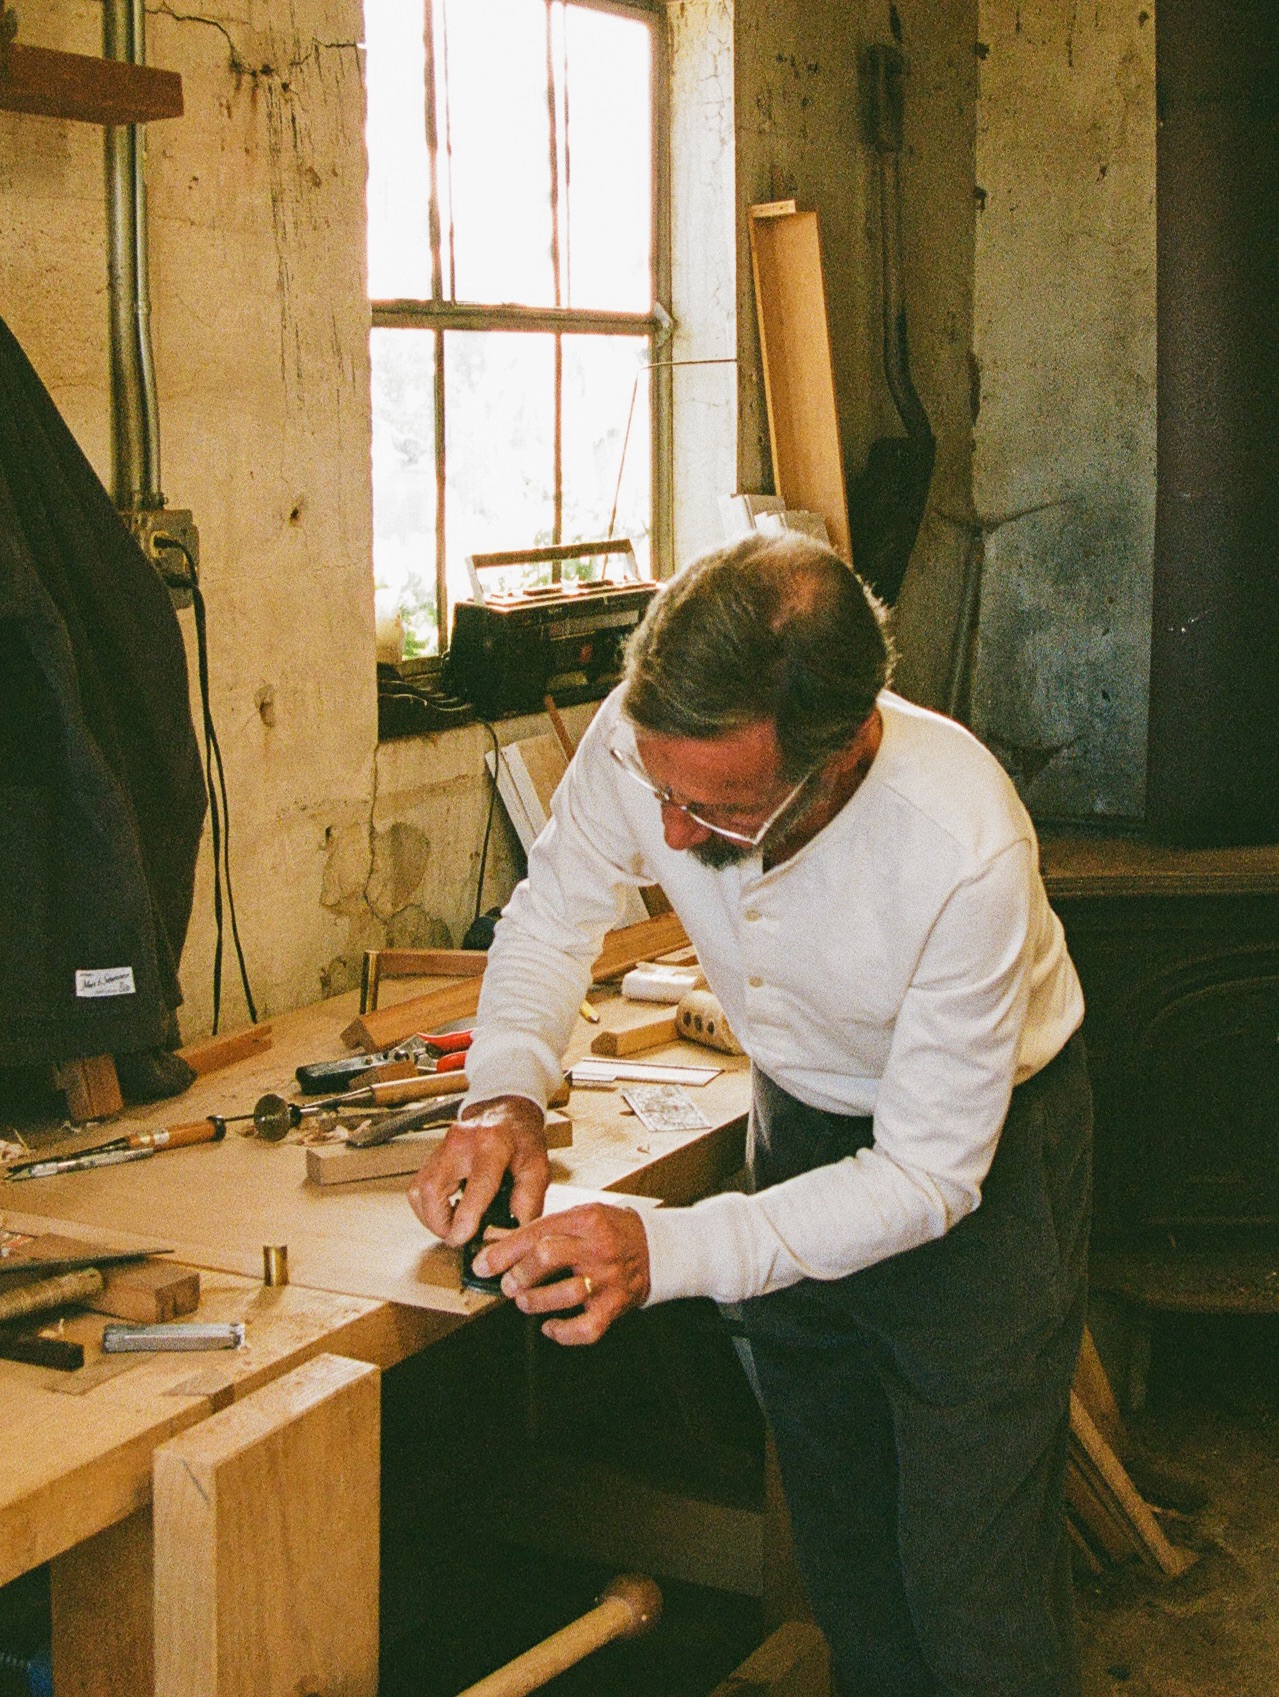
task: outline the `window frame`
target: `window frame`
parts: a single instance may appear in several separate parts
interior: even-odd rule
[[[425,329],[434,332],[434,473],[436,481],[435,582],[438,629],[436,668],[448,649],[450,609],[447,584],[445,481],[446,443],[443,342],[447,331],[527,332],[557,335],[619,335],[649,339],[651,379],[651,561],[654,578],[667,578],[673,569],[673,471],[672,374],[665,347],[675,327],[667,307],[671,297],[669,47],[665,0],[566,0],[567,4],[641,21],[649,28],[652,47],[651,157],[652,161],[652,222],[650,241],[653,309],[648,312],[458,301],[444,299],[438,176],[439,134],[435,107],[434,0],[422,0],[426,55],[426,120],[429,169],[429,237],[431,245],[431,299],[370,299],[371,329]]]

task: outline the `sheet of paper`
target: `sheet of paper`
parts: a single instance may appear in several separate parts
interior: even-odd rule
[[[681,1086],[666,1084],[634,1084],[622,1092],[622,1096],[648,1130],[652,1132],[678,1132],[708,1129],[711,1123]]]

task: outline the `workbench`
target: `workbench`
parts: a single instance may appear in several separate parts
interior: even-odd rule
[[[128,1245],[161,1242],[203,1275],[199,1317],[246,1320],[245,1347],[215,1354],[102,1358],[96,1347],[103,1319],[88,1314],[67,1322],[67,1334],[89,1344],[84,1369],[67,1375],[0,1361],[0,1428],[6,1459],[0,1495],[0,1584],[46,1561],[52,1564],[55,1678],[59,1697],[153,1690],[151,1496],[153,1452],[166,1441],[323,1352],[391,1368],[495,1307],[498,1299],[461,1291],[457,1255],[433,1239],[406,1205],[409,1176],[320,1188],[305,1180],[305,1149],[293,1140],[271,1146],[230,1129],[224,1141],[159,1153],[152,1160],[5,1186],[5,1224],[17,1229],[54,1229]],[[627,1113],[616,1091],[576,1090],[572,1094],[573,1145],[552,1154],[553,1183],[683,1204],[723,1184],[742,1168],[749,1074],[746,1061],[676,1042],[642,1058],[723,1067],[722,1075],[691,1093],[711,1123],[709,1131],[653,1134]],[[266,1090],[288,1093],[297,1064],[341,1056],[340,1033],[355,1011],[354,996],[343,996],[273,1020],[273,1046],[196,1082],[182,1097],[117,1116],[109,1126],[158,1127],[208,1115],[248,1112]],[[568,1061],[585,1054],[597,1030],[633,1025],[652,1015],[653,1007],[612,998],[600,1003],[601,1027],[579,1018]],[[290,1284],[274,1290],[262,1284],[262,1249],[267,1243],[288,1245]]]

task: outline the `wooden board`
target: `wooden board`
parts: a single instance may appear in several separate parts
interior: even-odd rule
[[[852,557],[843,462],[816,212],[777,211],[774,204],[751,208],[750,235],[775,489],[788,508],[806,509],[823,516],[834,551],[851,564]]]
[[[830,1650],[820,1629],[808,1620],[790,1620],[783,1624],[712,1693],[710,1697],[829,1697],[831,1686]]]
[[[294,1697],[303,1692],[341,1692],[346,1697],[376,1697],[378,1681],[379,1491],[380,1385],[375,1368],[326,1353],[159,1448],[154,1457],[155,1634],[155,1697]]]
[[[472,1016],[478,1008],[482,978],[445,983],[416,997],[411,997],[356,1017],[342,1032],[342,1040],[348,1047],[374,1053],[399,1043],[415,1033]],[[592,973],[594,982],[617,978],[636,964],[687,945],[687,935],[678,917],[670,913],[608,932]]]
[[[185,1045],[176,1052],[200,1077],[218,1071],[249,1055],[271,1047],[272,1029],[270,1022],[261,1022],[228,1034],[221,1034]]]
[[[673,1043],[678,1037],[676,1014],[667,1014],[622,1029],[601,1031],[591,1042],[591,1054],[608,1057],[623,1057],[640,1053],[649,1049]]]
[[[481,978],[470,978],[445,984],[423,994],[358,1016],[342,1030],[342,1041],[350,1048],[375,1053],[392,1046],[419,1032],[426,1032],[474,1014],[479,1004]]]
[[[101,1118],[116,1112],[124,1105],[113,1058],[109,1055],[98,1055],[64,1063],[54,1070],[55,1087],[66,1092],[68,1117],[78,1123]]]
[[[409,1134],[386,1143],[365,1148],[354,1148],[342,1143],[310,1145],[306,1150],[306,1177],[310,1183],[320,1185],[344,1184],[372,1179],[408,1176],[416,1173],[440,1140],[440,1131],[419,1135]],[[546,1115],[545,1128],[548,1151],[572,1147],[572,1121],[566,1114],[551,1109]]]
[[[145,123],[184,114],[181,75],[160,69],[14,43],[8,49],[7,72],[0,74],[0,110],[109,125]]]
[[[1150,1508],[1140,1496],[1124,1468],[1106,1442],[1077,1394],[1072,1391],[1070,1408],[1071,1468],[1080,1475],[1084,1488],[1104,1507],[1107,1516],[1128,1530],[1135,1548],[1147,1564],[1166,1577],[1177,1577],[1197,1560],[1191,1552],[1171,1545]],[[1068,1486],[1068,1499],[1074,1507],[1077,1495]]]

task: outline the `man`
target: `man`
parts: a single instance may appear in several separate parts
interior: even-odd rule
[[[463,1116],[414,1183],[410,1199],[428,1228],[455,1245],[466,1241],[508,1167],[521,1227],[476,1260],[553,1339],[592,1342],[627,1308],[684,1296],[740,1304],[778,1454],[804,1576],[846,1697],[1062,1697],[1076,1690],[1069,1566],[1061,1506],[1070,1384],[1083,1322],[1091,1102],[1077,1031],[1083,1012],[1079,985],[1039,877],[1034,829],[1001,767],[965,730],[888,692],[891,653],[878,606],[837,558],[808,541],[750,539],[694,563],[656,598],[630,649],[625,680],[592,721],[499,928],[485,979]],[[541,1115],[619,890],[652,880],[665,889],[753,1066],[752,1195],[720,1195],[687,1209],[582,1208],[539,1221],[548,1176]]]

